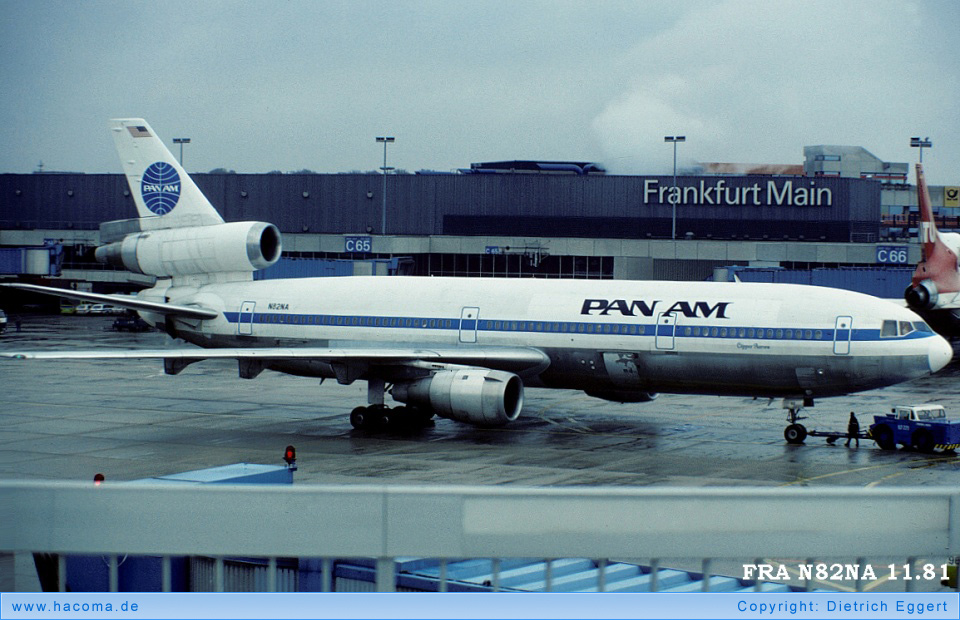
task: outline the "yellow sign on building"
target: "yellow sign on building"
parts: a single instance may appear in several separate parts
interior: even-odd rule
[[[946,186],[944,189],[944,207],[960,207],[960,187],[952,186]]]

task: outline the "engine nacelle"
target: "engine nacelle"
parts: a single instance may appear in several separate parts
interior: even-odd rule
[[[281,233],[273,224],[261,222],[236,222],[204,226],[163,229],[127,235],[120,241],[99,247],[96,251],[96,260],[138,273],[160,277],[166,277],[213,273],[254,271],[271,266],[279,259],[282,249]]]
[[[439,416],[480,426],[502,426],[518,418],[523,402],[523,384],[518,376],[504,371],[471,368],[440,371],[430,377],[394,385],[392,392],[393,399],[412,405],[430,408]]]
[[[915,286],[910,286],[905,290],[904,297],[909,307],[915,310],[928,310],[933,309],[936,305],[939,297],[936,284],[931,280],[923,280]]]
[[[589,396],[613,402],[624,403],[647,402],[655,400],[659,395],[658,393],[648,392],[640,392],[625,390],[611,390],[595,391],[587,390],[585,393]]]

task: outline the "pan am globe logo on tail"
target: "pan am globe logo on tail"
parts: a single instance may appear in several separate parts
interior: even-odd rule
[[[177,204],[180,198],[181,180],[177,172],[173,166],[165,162],[157,162],[150,165],[143,173],[141,185],[141,194],[147,208],[152,212],[161,216],[171,212]]]

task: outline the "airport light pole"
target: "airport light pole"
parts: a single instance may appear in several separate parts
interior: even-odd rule
[[[384,149],[383,165],[381,169],[383,173],[382,204],[381,231],[382,236],[386,234],[386,209],[387,205],[386,184],[386,178],[389,170],[393,170],[387,166],[387,147],[388,143],[395,142],[395,137],[389,136],[382,136],[380,137],[376,137],[376,142],[383,143]]]
[[[918,147],[920,155],[919,156],[919,161],[922,165],[922,158],[923,148],[928,148],[932,147],[932,142],[929,137],[921,139],[920,137],[911,137],[911,147]]]
[[[180,156],[179,160],[182,168],[183,162],[183,145],[191,142],[191,138],[173,138],[173,144],[180,144]]]
[[[671,239],[676,240],[676,209],[680,193],[677,187],[677,142],[685,142],[685,136],[665,136],[664,141],[669,143],[673,142],[673,188],[671,200],[672,204],[672,228]]]

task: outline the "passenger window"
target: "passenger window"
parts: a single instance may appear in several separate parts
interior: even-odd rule
[[[690,327],[686,327],[684,330],[684,335],[686,336],[690,336],[692,332],[691,328]]]
[[[741,338],[744,338],[746,334],[745,330],[744,328],[740,328],[738,332],[738,336]]]
[[[816,330],[814,336],[816,340],[822,340],[823,337],[822,330]]]
[[[891,338],[897,336],[897,322],[890,320],[883,320],[880,336],[883,338]]]
[[[813,334],[812,330],[805,330],[805,331],[804,335],[805,339],[812,339],[813,335]]]

